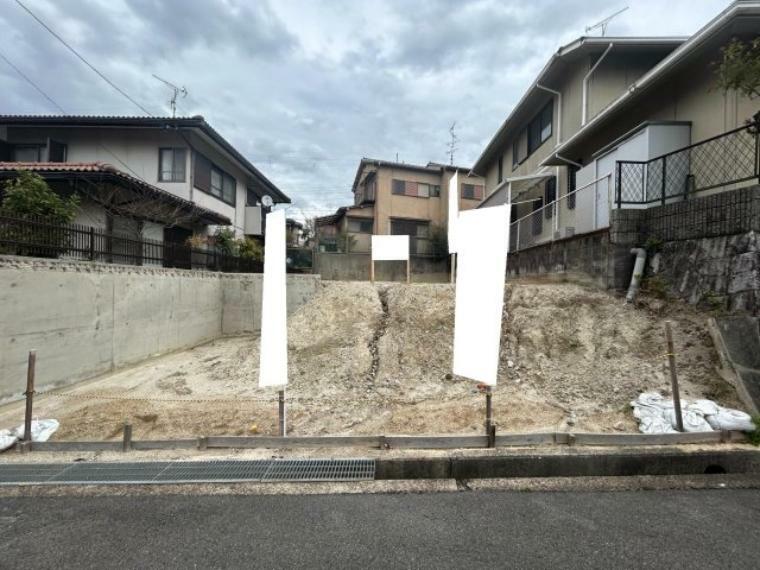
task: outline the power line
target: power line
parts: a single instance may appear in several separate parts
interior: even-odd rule
[[[152,113],[134,99],[101,72],[78,52],[33,12],[19,0],[15,0],[18,5],[22,8],[40,24],[44,28],[67,48],[79,59],[112,87],[132,103],[149,116],[152,116]]]
[[[64,110],[50,97],[33,81],[27,76],[17,67],[0,51],[0,58],[3,60],[15,71],[46,99],[63,114],[66,114]]]

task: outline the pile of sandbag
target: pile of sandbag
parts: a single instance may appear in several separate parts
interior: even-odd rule
[[[699,399],[691,401],[681,399],[683,427],[686,432],[699,432],[729,430],[753,432],[757,428],[749,415],[742,411],[723,407],[711,400],[705,399]],[[644,392],[635,400],[631,402],[634,416],[639,421],[639,430],[644,434],[677,433],[677,424],[674,403],[672,399],[667,399],[657,392]]]
[[[31,438],[33,442],[43,442],[48,440],[59,427],[59,422],[54,419],[45,419],[41,420],[33,420],[31,423]],[[25,431],[24,423],[15,428],[0,430],[0,450],[5,450],[11,447],[18,440],[23,439]]]

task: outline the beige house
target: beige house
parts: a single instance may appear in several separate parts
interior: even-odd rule
[[[353,183],[354,205],[340,208],[335,214],[317,218],[316,224],[320,248],[326,250],[365,252],[370,251],[370,238],[371,234],[407,235],[411,237],[411,254],[426,255],[433,253],[432,239],[437,235],[445,237],[448,213],[448,198],[449,182],[455,173],[459,172],[459,210],[474,208],[480,204],[484,196],[484,179],[470,173],[469,169],[430,162],[425,166],[363,158],[360,163]]]
[[[741,128],[759,108],[758,102],[716,89],[713,63],[720,59],[720,49],[733,38],[752,39],[760,30],[760,1],[736,1],[691,37],[582,37],[559,49],[550,59],[475,162],[472,172],[485,177],[486,195],[482,207],[512,202],[512,250],[609,227],[611,209],[618,207],[643,208],[685,196],[687,192],[707,192],[733,181],[757,179],[756,151]],[[722,160],[723,167],[706,161],[715,160],[719,150],[697,144],[720,135],[736,138]],[[714,172],[732,164],[732,173],[721,182]]]

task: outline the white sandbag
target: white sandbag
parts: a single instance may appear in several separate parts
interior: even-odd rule
[[[0,430],[0,451],[3,451],[13,446],[17,439],[16,435],[12,431],[7,429],[2,429],[4,430]]]
[[[706,419],[713,429],[718,430],[733,430],[750,432],[755,430],[756,427],[750,415],[738,410],[726,408],[720,408],[718,413],[707,416]]]
[[[677,433],[676,431],[671,425],[669,421],[662,417],[658,416],[646,416],[640,419],[639,428],[640,432],[647,434]]]
[[[37,442],[44,442],[48,440],[59,427],[59,422],[54,419],[44,419],[42,420],[33,420],[31,423],[31,431],[32,441]],[[25,431],[24,424],[22,424],[13,430],[14,433],[18,439],[23,440]]]
[[[685,432],[709,432],[714,430],[707,421],[701,412],[687,409],[682,409],[682,413],[683,427]],[[670,409],[664,410],[664,416],[674,429],[677,429],[677,420],[675,411],[675,407]]]
[[[705,399],[698,399],[688,404],[687,409],[695,411],[702,413],[706,417],[710,416],[719,412],[721,408],[718,404],[711,400]]]

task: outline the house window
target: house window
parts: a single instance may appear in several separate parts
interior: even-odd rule
[[[233,207],[236,203],[236,179],[210,161],[200,153],[195,153],[193,183],[195,187],[220,199]]]
[[[549,101],[542,109],[517,136],[513,143],[512,150],[512,158],[513,170],[552,136],[553,130],[553,101]]]
[[[576,194],[574,193],[577,187],[577,180],[576,176],[579,169],[577,166],[571,165],[568,168],[567,203],[567,208],[571,210],[575,209],[576,203]]]
[[[497,183],[501,183],[503,180],[503,155],[500,155],[498,160],[498,164],[497,171],[498,169],[497,178]]]
[[[543,199],[539,198],[533,201],[532,228],[532,232],[533,236],[542,234],[543,228],[543,219],[540,213],[540,211],[543,206]]]
[[[410,254],[425,254],[429,253],[429,222],[419,220],[391,219],[391,235],[410,235]]]
[[[236,181],[233,177],[214,165],[211,170],[211,194],[234,206],[235,200]]]
[[[365,219],[347,218],[347,228],[348,232],[354,233],[358,233],[371,234],[373,230],[373,220],[371,219],[363,220]]]
[[[531,122],[528,127],[528,154],[532,154],[536,150],[547,140],[551,137],[552,133],[553,102],[550,101]]]
[[[161,148],[159,151],[159,182],[185,182],[186,178],[185,174],[186,168],[186,149],[182,148]]]
[[[246,206],[256,206],[259,199],[255,191],[250,188],[246,188]]]
[[[463,199],[482,200],[483,196],[483,185],[462,184],[462,190],[461,195]]]
[[[556,199],[556,177],[552,177],[545,180],[544,195],[544,200],[547,205],[546,209],[544,211],[546,219],[552,219],[554,207],[553,208],[552,204]]]
[[[408,181],[393,179],[392,182],[392,194],[397,195],[402,195],[406,196],[427,198],[440,196],[440,185],[436,185],[425,183],[420,183],[412,181]]]
[[[13,161],[18,162],[41,162],[45,145],[35,144],[25,144],[21,145],[15,145],[13,149]]]

